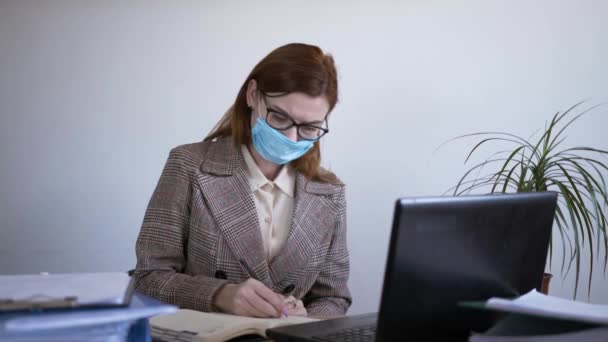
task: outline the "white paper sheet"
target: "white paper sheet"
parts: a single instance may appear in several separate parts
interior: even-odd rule
[[[545,295],[533,290],[513,300],[494,298],[489,299],[485,307],[503,311],[547,317],[601,324],[608,324],[608,305],[593,304],[565,299],[557,297]]]

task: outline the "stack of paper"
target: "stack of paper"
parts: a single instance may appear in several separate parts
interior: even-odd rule
[[[126,273],[112,274],[79,274],[44,276],[0,276],[0,297],[12,300],[29,300],[41,298],[56,298],[66,296],[78,296],[77,307],[54,310],[25,310],[0,312],[0,341],[125,341],[129,335],[133,335],[134,328],[145,324],[146,328],[143,332],[149,337],[146,319],[155,315],[175,313],[178,307],[165,304],[139,294],[128,295],[129,279]],[[131,299],[125,302],[126,298]]]
[[[583,322],[608,325],[608,305],[591,304],[587,303],[574,301],[546,295],[540,293],[535,290],[533,290],[513,300],[497,298],[492,298],[488,300],[485,306],[487,308],[501,311],[538,316]]]
[[[482,305],[478,303],[463,303],[463,305],[474,308],[482,308],[501,311],[509,313],[490,329],[483,333],[476,333],[470,338],[471,342],[562,342],[570,341],[601,342],[608,341],[608,305],[604,305],[584,303],[541,294],[533,290],[524,295],[512,300],[497,298],[492,298]]]

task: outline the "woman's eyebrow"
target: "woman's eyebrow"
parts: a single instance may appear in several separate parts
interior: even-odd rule
[[[291,117],[289,113],[285,110],[278,106],[273,104],[269,104],[268,107],[270,109],[273,111],[278,112],[278,113],[286,115]]]
[[[287,111],[278,106],[274,104],[268,104],[267,107],[270,110],[287,116],[295,122],[296,121]],[[298,124],[321,124],[325,121],[323,120],[315,120],[313,121],[305,122],[299,123],[301,122],[296,122]]]

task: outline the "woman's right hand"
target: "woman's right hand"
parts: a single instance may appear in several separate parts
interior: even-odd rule
[[[249,279],[239,284],[225,284],[217,293],[214,300],[214,304],[220,311],[231,314],[243,316],[266,318],[277,318],[281,317],[284,307],[284,297],[268,288],[262,283],[250,277]]]

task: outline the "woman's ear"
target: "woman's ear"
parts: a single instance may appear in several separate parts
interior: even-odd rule
[[[247,86],[246,96],[247,106],[250,108],[255,108],[257,105],[257,92],[258,94],[257,81],[254,79],[250,79]]]

